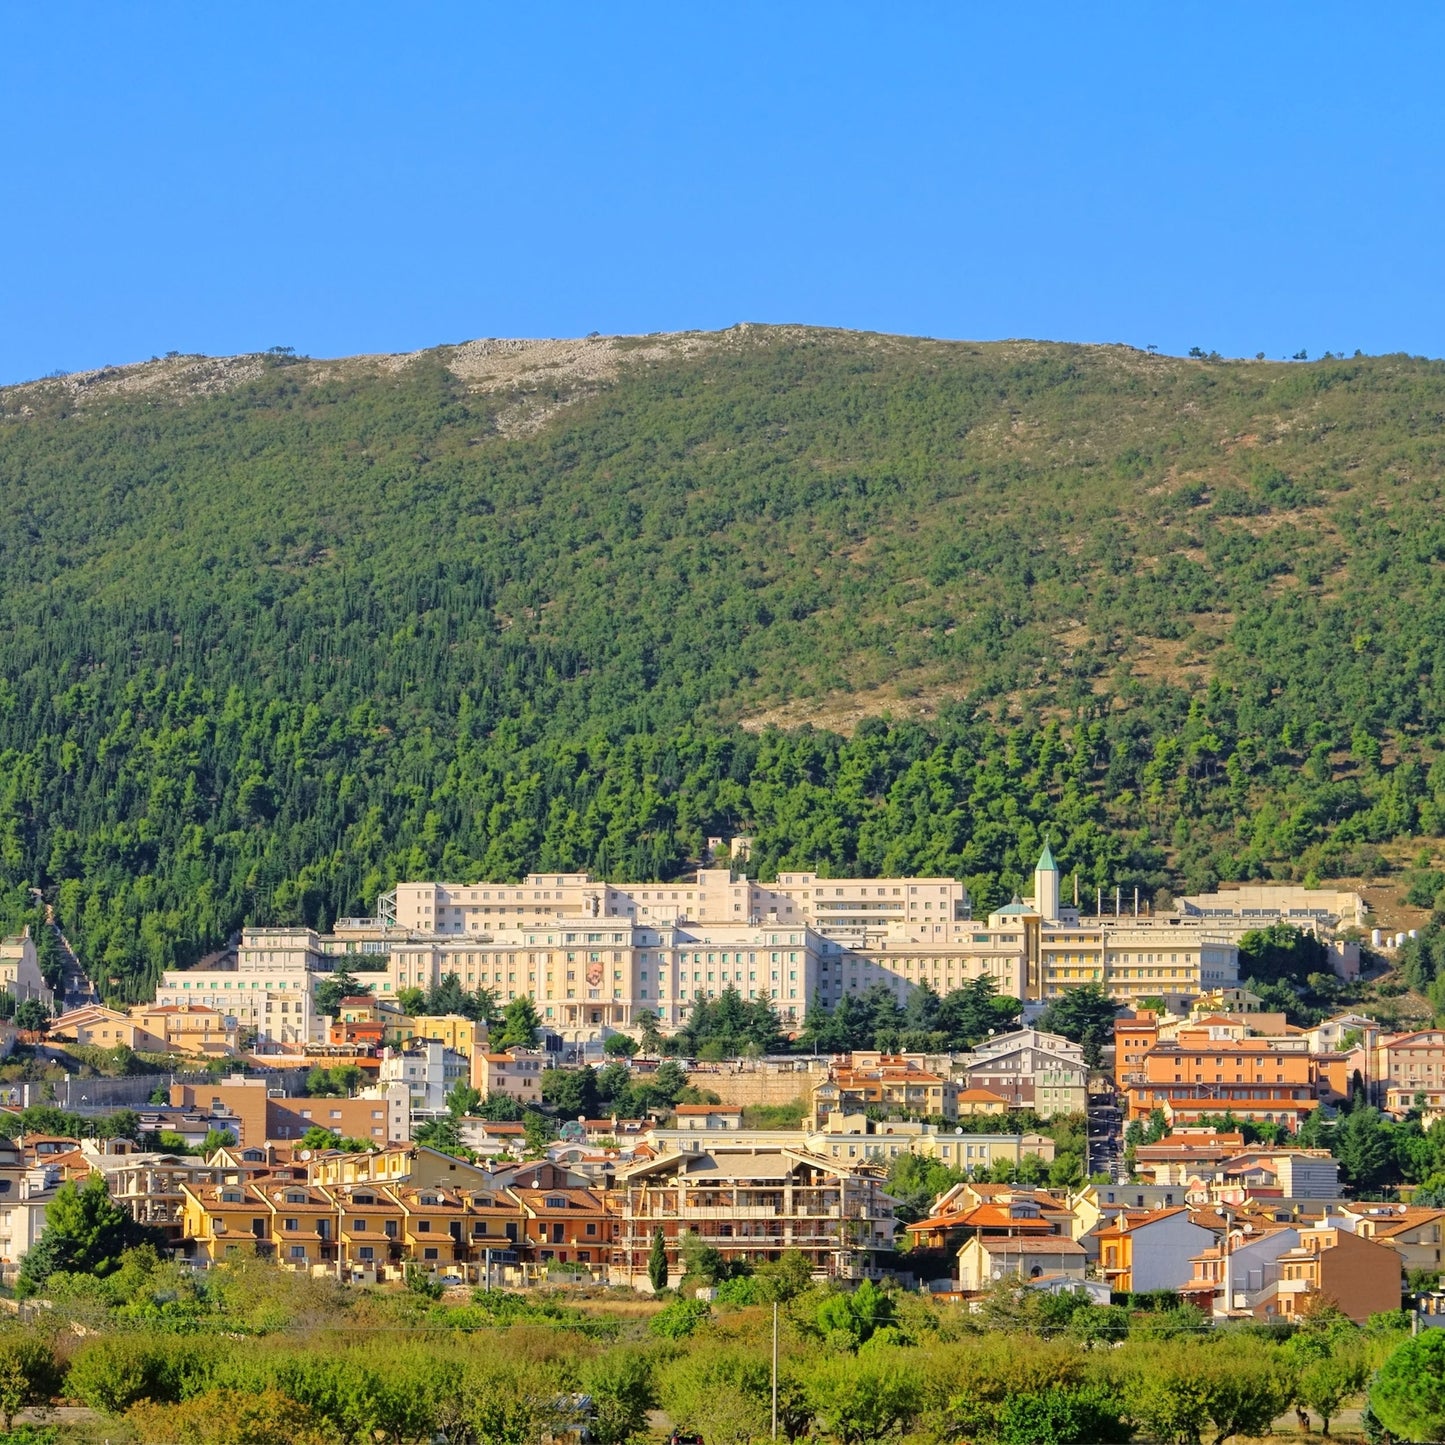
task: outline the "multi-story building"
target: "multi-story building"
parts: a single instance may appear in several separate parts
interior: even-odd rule
[[[58,1017],[49,1028],[50,1037],[72,1039],[78,1044],[103,1048],[126,1046],[139,1052],[182,1053],[200,1057],[225,1058],[236,1052],[238,1030],[235,1018],[196,1002],[182,1005],[140,1005],[124,1011],[97,1004],[74,1009]]]
[[[381,997],[395,997],[403,988],[430,988],[451,973],[466,988],[489,988],[503,1004],[521,996],[532,998],[545,1027],[568,1038],[583,1039],[634,1026],[645,1009],[666,1028],[680,1025],[693,1001],[734,989],[746,999],[770,998],[783,1019],[800,1023],[816,978],[822,940],[805,927],[759,926],[747,923],[655,924],[603,918],[554,918],[520,929],[498,923],[490,934],[459,938],[411,938],[391,944],[388,974],[377,984]]]
[[[1138,1072],[1128,1078],[1128,1113],[1130,1120],[1144,1120],[1156,1107],[1183,1123],[1202,1115],[1233,1113],[1236,1117],[1257,1122],[1276,1122],[1293,1129],[1318,1105],[1323,1092],[1320,1059],[1308,1053],[1275,1047],[1272,1039],[1246,1038],[1161,1043],[1144,1055]]]
[[[327,1026],[314,1007],[315,985],[338,965],[387,964],[372,980],[378,1001],[394,1001],[403,989],[432,987],[451,974],[468,989],[487,988],[503,1003],[529,996],[549,1029],[577,1041],[636,1026],[645,1009],[666,1029],[679,1026],[693,1003],[733,988],[746,999],[769,998],[785,1022],[798,1025],[813,998],[830,1005],[881,984],[902,1001],[923,984],[942,994],[985,976],[1006,996],[1045,1001],[1084,983],[1100,983],[1123,1001],[1157,995],[1173,1003],[1237,981],[1237,948],[1189,918],[1086,918],[1059,903],[1059,872],[1047,846],[1035,871],[1034,904],[1013,903],[975,921],[965,885],[948,878],[824,879],[811,872],[785,873],[768,885],[720,868],[701,868],[690,880],[668,884],[611,885],[584,874],[532,874],[520,885],[406,882],[381,898],[375,920],[342,920],[328,937],[300,927],[245,929],[234,967],[166,972],[156,998],[161,1005],[201,1004],[233,1018],[264,1045],[323,1044]]]
[[[657,926],[681,923],[810,926],[821,935],[847,937],[878,924],[910,923],[942,941],[955,932],[964,933],[971,916],[966,886],[953,879],[820,879],[815,873],[783,873],[773,885],[747,879],[726,868],[700,869],[691,880],[673,883],[608,884],[584,874],[531,874],[521,885],[404,883],[382,898],[379,917],[418,934],[482,934],[506,927],[537,927],[562,918],[620,919]]]
[[[924,983],[941,994],[985,976],[1006,996],[1046,1000],[1085,983],[1099,983],[1123,1001],[1158,996],[1177,1006],[1207,989],[1231,987],[1237,980],[1237,946],[1189,918],[1083,918],[1076,907],[1061,907],[1059,871],[1047,846],[1035,872],[1034,904],[1013,903],[975,921],[965,886],[950,878],[824,879],[813,873],[784,873],[767,885],[722,869],[700,869],[691,880],[669,884],[612,885],[583,874],[532,874],[519,885],[404,883],[380,899],[377,920],[345,921],[322,947],[328,951],[364,948],[389,955],[390,967],[380,992],[431,986],[451,972],[466,987],[488,987],[503,1001],[530,995],[548,1027],[575,1038],[633,1026],[644,1008],[665,1028],[678,1026],[693,1002],[733,987],[745,998],[769,997],[785,1021],[798,1023],[813,997],[829,1004],[882,983],[901,1000]]]
[[[270,1092],[267,1079],[236,1076],[209,1084],[172,1084],[169,1103],[176,1108],[208,1110],[208,1119],[224,1123],[234,1131],[238,1144],[249,1145],[300,1139],[315,1125],[344,1137],[371,1140],[383,1144],[410,1140],[410,1093],[405,1083],[393,1083],[353,1098],[284,1096]]]
[[[1122,1293],[1181,1288],[1192,1276],[1191,1259],[1216,1243],[1213,1231],[1195,1222],[1188,1209],[1181,1207],[1155,1209],[1142,1215],[1122,1214],[1113,1223],[1096,1231],[1100,1274],[1109,1281],[1112,1290]]]
[[[1277,1289],[1281,1271],[1280,1257],[1299,1247],[1300,1231],[1292,1226],[1247,1222],[1230,1225],[1218,1243],[1191,1257],[1192,1275],[1179,1289],[1182,1296],[1218,1321],[1241,1317],[1269,1318],[1279,1313]]]
[[[859,1171],[798,1148],[747,1148],[731,1143],[665,1153],[622,1168],[617,1175],[614,1203],[622,1225],[611,1259],[614,1280],[642,1285],[655,1232],[662,1231],[674,1280],[681,1272],[682,1236],[693,1232],[727,1259],[755,1264],[779,1259],[784,1251],[800,1251],[816,1272],[851,1279],[874,1271],[877,1252],[892,1249],[895,1203],[873,1171]]]
[[[970,1089],[983,1089],[1006,1100],[1009,1108],[1029,1109],[1043,1117],[1085,1112],[1089,1071],[1080,1045],[1062,1037],[1029,1027],[982,1041],[956,1064]]]
[[[797,1130],[770,1130],[728,1125],[726,1147],[765,1150],[800,1147],[810,1155],[852,1168],[868,1165],[883,1166],[906,1154],[938,1160],[949,1168],[974,1174],[1005,1164],[1016,1167],[1031,1156],[1047,1167],[1055,1159],[1056,1145],[1050,1136],[1034,1133],[962,1133],[951,1127],[913,1120],[872,1121],[862,1114],[847,1116],[831,1115],[821,1128],[802,1133]],[[708,1133],[679,1117],[677,1128],[651,1128],[646,1133],[646,1144],[659,1152],[693,1152],[710,1148]]]
[[[621,1231],[620,1221],[609,1209],[603,1191],[562,1184],[562,1172],[553,1166],[545,1172],[553,1177],[544,1179],[540,1167],[528,1178],[509,1187],[507,1195],[519,1202],[525,1218],[523,1238],[531,1242],[532,1257],[540,1264],[602,1266],[608,1262]]]
[[[1351,1202],[1340,1207],[1340,1214],[1359,1236],[1388,1246],[1397,1252],[1402,1275],[1417,1271],[1427,1271],[1439,1275],[1445,1268],[1442,1250],[1445,1233],[1445,1211],[1433,1208],[1363,1202]]]
[[[7,992],[18,1002],[27,999],[37,999],[50,1008],[54,1006],[54,995],[40,973],[37,950],[28,925],[19,936],[0,938],[0,990]]]
[[[830,1116],[862,1114],[870,1107],[906,1117],[957,1119],[958,1085],[953,1080],[922,1068],[900,1056],[882,1056],[877,1062],[862,1066],[839,1067],[830,1071],[830,1076],[815,1086],[812,1092],[813,1128],[821,1128]]]
[[[203,1005],[235,1019],[239,1030],[264,1045],[270,1043],[298,1045],[326,1043],[325,1019],[315,1009],[314,988],[335,967],[336,960],[323,946],[321,938],[312,929],[277,927],[244,929],[234,967],[165,971],[157,990],[156,1003],[161,1006]]]
[[[1349,890],[1319,889],[1287,884],[1240,884],[1210,893],[1184,896],[1178,900],[1178,909],[1186,915],[1210,920],[1224,926],[1239,925],[1246,929],[1259,929],[1281,921],[1303,930],[1313,932],[1365,926],[1369,909],[1366,900],[1357,892]]]
[[[1132,1079],[1141,1073],[1143,1057],[1159,1043],[1159,1016],[1150,1010],[1136,1013],[1124,1013],[1116,1019],[1114,1026],[1114,1079],[1116,1090],[1121,1094],[1126,1091]]]
[[[1328,1299],[1359,1325],[1374,1314],[1398,1310],[1401,1304],[1400,1255],[1384,1245],[1330,1222],[1299,1231],[1299,1244],[1279,1256],[1279,1279],[1276,1287],[1280,1315],[1288,1319],[1302,1315],[1313,1302]]]
[[[476,1048],[471,1055],[471,1083],[486,1099],[498,1095],[505,1095],[524,1105],[535,1105],[541,1101],[541,1076],[546,1066],[546,1057],[543,1051],[516,1046],[500,1052],[488,1052]]]
[[[1422,1105],[1427,1114],[1445,1110],[1445,1029],[1432,1028],[1408,1033],[1380,1036],[1373,1050],[1362,1050],[1360,1057],[1365,1066],[1362,1081],[1370,1094],[1387,1112],[1400,1116]]]
[[[412,1112],[440,1113],[447,1108],[447,1096],[457,1084],[469,1080],[471,1069],[471,1055],[459,1053],[437,1040],[418,1038],[404,1048],[387,1051],[381,1062],[377,1081],[382,1087],[400,1083],[408,1091]]]

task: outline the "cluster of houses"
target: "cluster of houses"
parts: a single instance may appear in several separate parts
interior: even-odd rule
[[[1445,1210],[1285,1196],[1272,1188],[1250,1192],[1241,1203],[1225,1204],[1197,1181],[1187,1186],[1088,1185],[1072,1193],[963,1182],[936,1201],[931,1216],[906,1228],[921,1249],[957,1258],[954,1287],[965,1296],[978,1294],[1003,1278],[1021,1278],[1042,1291],[1083,1290],[1101,1304],[1127,1294],[1169,1290],[1217,1320],[1295,1318],[1327,1299],[1357,1322],[1400,1307],[1404,1274],[1417,1268],[1438,1272]],[[1224,1159],[1221,1176],[1232,1168]]]
[[[889,1275],[966,1300],[1011,1277],[1042,1290],[1082,1289],[1100,1300],[1169,1289],[1218,1318],[1290,1316],[1327,1297],[1355,1319],[1398,1306],[1406,1273],[1440,1273],[1445,1210],[1350,1199],[1328,1152],[1287,1145],[1310,1112],[1361,1095],[1391,1113],[1445,1114],[1445,1029],[1399,1035],[1356,1013],[1303,1029],[1266,1010],[1237,982],[1237,940],[1246,929],[1282,918],[1322,935],[1363,923],[1358,897],[1270,887],[1187,899],[1169,916],[1079,911],[1045,848],[1030,903],[1015,902],[976,922],[961,884],[943,879],[827,880],[791,873],[765,887],[727,869],[703,869],[687,883],[614,887],[582,875],[530,876],[524,885],[405,884],[383,899],[375,920],[341,920],[331,936],[287,928],[247,929],[231,960],[166,977],[155,1005],[77,1008],[52,1024],[54,1039],[237,1064],[235,1073],[182,1075],[140,1112],[142,1129],[175,1133],[192,1152],[163,1152],[130,1143],[30,1136],[0,1148],[0,1271],[14,1268],[41,1232],[47,1203],[62,1182],[102,1174],[116,1200],[198,1268],[248,1256],[351,1280],[384,1282],[418,1266],[447,1281],[522,1284],[565,1277],[649,1288],[649,1260],[660,1232],[675,1285],[692,1235],[730,1260],[759,1265],[798,1251],[819,1277],[846,1280]],[[1102,1068],[1091,1069],[1080,1044],[1026,1025],[947,1054],[881,1052],[691,1064],[687,1080],[722,1102],[683,1104],[660,1119],[573,1119],[543,1151],[521,1122],[458,1119],[464,1159],[414,1142],[419,1124],[448,1113],[457,1084],[537,1107],[548,1066],[601,1058],[604,1039],[648,1020],[668,1033],[692,1003],[729,990],[774,1002],[786,1024],[814,997],[829,1003],[882,982],[902,1000],[923,982],[940,991],[984,975],[1023,1000],[1026,1021],[1074,986],[1100,982],[1123,1007]],[[484,1025],[457,1015],[417,1016],[401,1005],[449,976],[502,1000],[531,997],[544,1024],[538,1046],[494,1048]],[[1090,1137],[1116,1181],[1053,1189],[989,1181],[1046,1178],[1057,1147],[1042,1123],[1118,1102]],[[937,1161],[960,1178],[917,1220],[887,1191],[888,1168],[903,1154]],[[371,986],[320,1013],[315,990],[344,966]],[[315,1065],[352,1065],[348,1093],[304,1091]],[[751,1104],[795,1107],[796,1128],[753,1127]],[[1120,1168],[1117,1119],[1156,1125]],[[17,991],[30,986],[34,944],[11,939]],[[1225,1118],[1273,1127],[1284,1143],[1255,1147]],[[1359,957],[1340,942],[1331,965],[1348,977]]]
[[[518,1285],[569,1278],[649,1289],[649,1257],[661,1232],[674,1286],[684,1276],[687,1236],[755,1267],[799,1251],[819,1278],[850,1280],[888,1275],[966,1300],[1011,1277],[1042,1290],[1082,1290],[1101,1302],[1147,1291],[1174,1291],[1216,1319],[1292,1317],[1327,1297],[1354,1320],[1399,1307],[1405,1274],[1441,1271],[1445,1210],[1344,1198],[1335,1161],[1325,1151],[1248,1146],[1239,1132],[1185,1128],[1137,1150],[1137,1182],[1048,1189],[964,1179],[934,1199],[926,1217],[904,1224],[887,1186],[887,1162],[901,1152],[988,1147],[1005,1159],[1030,1146],[1019,1136],[962,1136],[917,1124],[830,1120],[824,1130],[750,1130],[735,1106],[682,1106],[665,1125],[611,1119],[577,1120],[541,1158],[520,1159],[515,1125],[493,1124],[494,1157],[470,1161],[423,1145],[395,1143],[374,1150],[310,1149],[279,1139],[229,1144],[204,1157],[146,1151],[125,1140],[92,1141],[36,1136],[0,1146],[0,1255],[12,1266],[40,1234],[46,1201],[62,1182],[100,1174],[121,1206],[162,1232],[175,1255],[200,1267],[253,1256],[295,1270],[366,1282],[396,1279],[416,1265],[446,1282]]]

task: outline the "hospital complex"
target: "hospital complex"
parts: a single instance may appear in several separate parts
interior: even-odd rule
[[[634,1027],[647,1010],[665,1033],[682,1025],[693,1002],[733,989],[745,1000],[769,998],[785,1025],[797,1026],[814,998],[829,1005],[882,984],[901,1002],[925,982],[941,995],[979,977],[991,977],[1001,993],[1042,1004],[1081,984],[1099,984],[1123,1004],[1156,997],[1173,1009],[1238,982],[1238,936],[1278,917],[1319,931],[1364,921],[1358,895],[1289,888],[1255,890],[1269,896],[1251,907],[1248,889],[1189,899],[1167,914],[1086,914],[1061,900],[1059,869],[1046,845],[1035,869],[1033,896],[975,920],[965,885],[951,878],[825,878],[811,872],[784,872],[767,884],[726,868],[701,868],[686,882],[629,884],[603,882],[583,873],[537,873],[516,884],[409,882],[381,896],[375,918],[340,920],[328,935],[299,927],[246,928],[232,966],[166,972],[158,990],[157,1005],[210,1007],[235,1018],[238,1028],[283,1045],[323,1042],[327,1021],[314,1007],[314,987],[338,967],[358,972],[381,1001],[454,975],[465,989],[489,988],[500,1004],[530,996],[546,1029],[569,1041],[584,1042]]]

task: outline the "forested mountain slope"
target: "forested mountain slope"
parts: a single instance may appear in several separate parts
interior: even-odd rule
[[[1440,501],[1445,365],[1401,356],[1287,364],[1169,359],[1111,347],[959,344],[793,328],[748,327],[711,335],[448,347],[406,358],[182,358],[0,391],[0,875],[12,924],[44,889],[79,950],[137,995],[163,966],[198,958],[247,917],[328,923],[402,876],[514,876],[529,868],[587,867],[617,877],[671,875],[697,856],[707,833],[755,835],[757,866],[958,873],[985,906],[1019,885],[1045,832],[1082,888],[1207,882],[1288,868],[1317,875],[1356,871],[1369,844],[1439,830],[1445,810],[1445,512]]]

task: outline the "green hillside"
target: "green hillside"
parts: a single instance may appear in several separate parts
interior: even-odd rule
[[[1441,502],[1445,364],[1399,356],[1285,364],[1170,359],[1114,348],[1018,343],[977,345],[754,326],[712,335],[441,349],[405,359],[182,358],[0,391],[0,879],[13,925],[43,889],[84,957],[140,995],[162,967],[200,957],[246,919],[329,920],[370,905],[399,876],[512,877],[529,868],[588,868],[617,877],[672,875],[697,858],[707,834],[752,833],[758,868],[955,872],[985,905],[1019,886],[1045,832],[1082,889],[1208,885],[1214,878],[1367,872],[1378,844],[1445,828],[1445,509]]]

